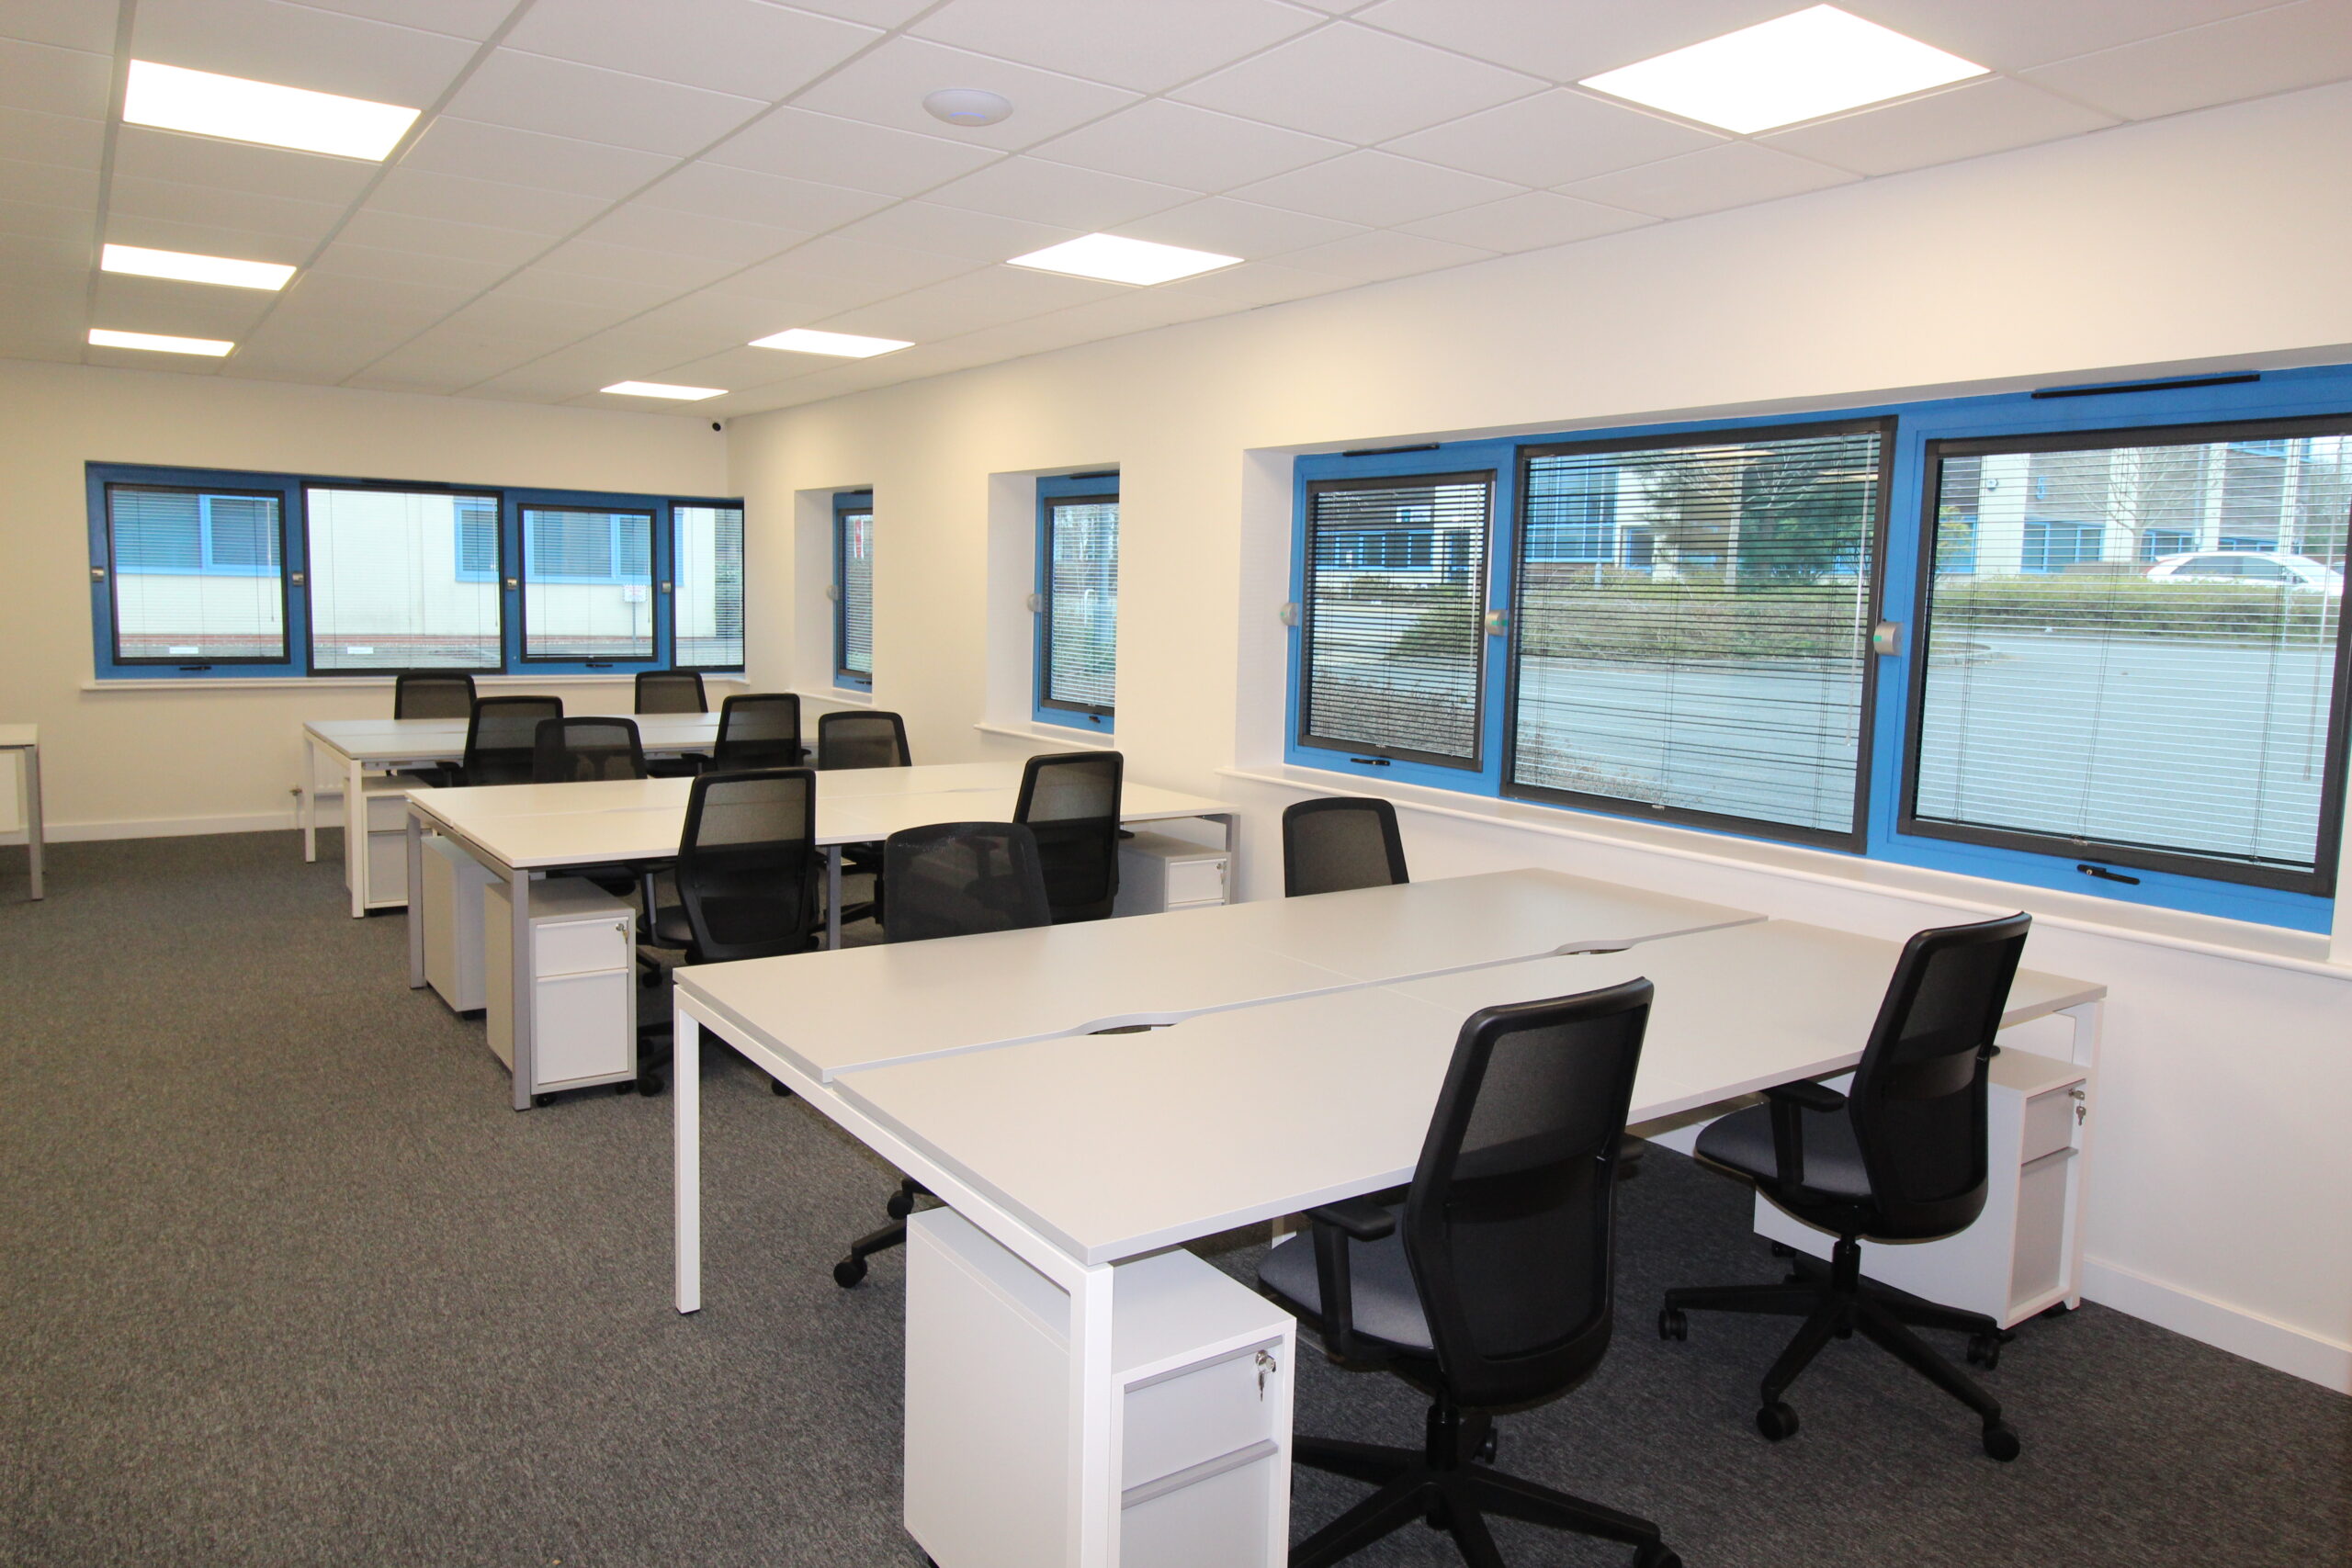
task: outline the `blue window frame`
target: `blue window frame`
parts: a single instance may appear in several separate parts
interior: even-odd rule
[[[866,692],[872,691],[873,591],[874,504],[870,490],[839,493],[835,498],[832,536],[834,684],[842,688]]]
[[[1102,733],[1114,730],[1119,555],[1119,476],[1113,470],[1039,479],[1034,716],[1038,721]]]
[[[2329,929],[2346,752],[2347,647],[2331,594],[2220,587],[2234,609],[2205,611],[2197,588],[2149,583],[2140,562],[2196,548],[2281,548],[2338,525],[2352,492],[2352,367],[2325,367],[2146,389],[2127,385],[1856,407],[1822,423],[1883,422],[1883,531],[1873,544],[1827,549],[1804,571],[1856,584],[1856,607],[1902,627],[1895,654],[1872,655],[1850,748],[1860,802],[1848,842],[1809,840],[1750,821],[1667,818],[1742,836],[1789,838],[1895,863],[2313,931]],[[1545,508],[1524,500],[1529,449],[1717,440],[1761,445],[1774,422],[1758,418],[1577,433],[1574,437],[1464,441],[1416,451],[1302,457],[1295,466],[1297,503],[1289,761],[1359,776],[1628,816],[1623,802],[1512,787],[1513,718],[1523,704],[1526,575],[1535,565],[1602,581],[1612,572],[1743,568],[1742,547],[1654,531],[1636,556],[1625,540],[1644,525],[1621,502],[1613,515],[1597,515],[1590,488]],[[1490,617],[1474,759],[1438,762],[1371,743],[1338,746],[1313,734],[1314,510],[1318,486],[1472,472],[1495,475],[1483,606]],[[2113,753],[2076,826],[2030,815],[1985,829],[1951,803],[1951,750],[1964,682],[1977,692],[1975,744],[2030,732],[1981,700],[2002,675],[2019,672],[2015,650],[1984,647],[1982,604],[2021,577],[2032,592],[2087,602],[2147,593],[2153,610],[2193,617],[2195,634],[2154,649],[2107,641],[2110,654],[2154,654],[2196,667],[2185,679],[2220,688],[2290,678],[2299,693],[2291,723],[2267,716],[2263,703],[2206,705],[2188,729],[2169,731],[2161,707],[2120,708],[2045,671],[2035,695],[2044,729],[2074,720],[2161,746],[2169,768],[2187,756],[2243,795],[2245,755],[2295,750],[2294,811],[2278,790],[2245,795],[2244,811],[2182,807],[2123,821],[2134,792],[2164,784],[2129,747]],[[2004,450],[2122,452],[2135,433],[2176,428],[2177,447],[2196,437],[2245,457],[2222,536],[2222,484],[2200,490],[2201,526],[2177,496],[2154,512],[2123,479],[2104,479],[2110,510],[2085,505],[2082,475],[2057,462],[2001,462]],[[2278,637],[2239,636],[2229,615],[2293,623],[2294,669],[2277,668]],[[2042,605],[2031,636],[2109,636],[2089,621],[2071,632]],[[1758,737],[1772,729],[1777,709],[1760,705],[1742,723]],[[2283,488],[2267,478],[2282,460],[2304,465]],[[1973,764],[1989,781],[2004,764],[1986,751]],[[2249,657],[2270,660],[2259,676],[2236,669]],[[1604,522],[1619,535],[1612,552],[1596,536]],[[2063,569],[2115,557],[2091,573]],[[2313,554],[2341,551],[2333,533]]]

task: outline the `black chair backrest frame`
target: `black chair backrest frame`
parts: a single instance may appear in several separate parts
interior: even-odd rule
[[[1446,1388],[1464,1406],[1496,1408],[1546,1399],[1573,1386],[1602,1358],[1612,1326],[1615,1168],[1654,988],[1639,979],[1580,995],[1483,1009],[1464,1023],[1405,1204],[1402,1235]]]
[[[471,711],[462,768],[463,782],[468,787],[533,783],[537,727],[543,720],[563,716],[560,698],[532,695],[501,695],[476,698]]]
[[[634,712],[639,715],[678,714],[700,714],[708,712],[702,677],[698,671],[642,671],[636,673],[634,684]]]
[[[911,758],[901,715],[881,710],[831,711],[818,717],[817,764],[820,769],[831,770],[910,766]]]
[[[472,675],[455,671],[411,671],[396,676],[394,719],[428,719],[469,718],[476,693]]]
[[[815,831],[816,775],[810,769],[790,768],[702,773],[692,784],[673,877],[699,963],[729,962],[802,952],[810,947],[815,928],[819,879]]]
[[[964,822],[929,825],[893,833],[884,846],[884,880],[888,891],[884,924],[886,941],[895,943],[1046,926],[1053,918],[1037,843],[1030,829],[1019,823]]]
[[[1025,761],[1014,816],[1035,834],[1056,923],[1109,917],[1119,885],[1118,852],[1124,760],[1122,752],[1107,750],[1036,755]]]
[[[539,722],[535,736],[532,783],[561,784],[646,778],[647,773],[639,730],[632,719],[616,716],[551,717]]]
[[[1394,807],[1387,799],[1374,797],[1327,797],[1293,803],[1283,813],[1283,834],[1285,897],[1295,897],[1408,883],[1409,878]]]
[[[799,699],[796,694],[739,694],[724,698],[712,758],[713,769],[734,770],[802,766]]]

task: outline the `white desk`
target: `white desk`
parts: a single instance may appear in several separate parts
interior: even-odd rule
[[[37,725],[0,725],[0,750],[13,751],[17,756],[21,786],[22,809],[28,856],[30,898],[37,901],[44,898],[43,867],[44,843],[38,734]]]

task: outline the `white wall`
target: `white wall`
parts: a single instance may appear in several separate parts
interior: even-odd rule
[[[2352,89],[2328,88],[2204,113],[737,421],[730,430],[734,478],[752,515],[753,668],[793,660],[793,612],[822,613],[821,583],[786,576],[794,492],[870,482],[876,492],[876,702],[902,711],[926,761],[1039,749],[974,728],[1026,619],[998,603],[1015,574],[990,569],[991,477],[1117,466],[1125,500],[1119,741],[1137,778],[1243,801],[1247,885],[1260,896],[1274,889],[1272,815],[1299,791],[1220,773],[1279,760],[1289,493],[1285,448],[1390,444],[1464,432],[1556,430],[1659,415],[1834,407],[1914,392],[2011,388],[2204,364],[2241,367],[2352,360],[2352,293],[2342,286],[2352,221],[2333,152],[2352,138]],[[1592,829],[1583,839],[1416,812],[1407,829],[1419,874],[1543,863],[1886,935],[1951,917],[1951,898],[2045,912],[2030,962],[2114,986],[2087,1235],[2098,1297],[2334,1385],[2352,1388],[2352,971],[2329,968],[2324,942],[2273,942],[2271,962],[2100,932],[2093,903],[1951,878],[1887,878],[1828,855],[1692,859],[1724,842],[1522,807],[1495,815]],[[797,686],[822,687],[827,670],[794,668]],[[2208,940],[2220,922],[2176,926]]]
[[[53,838],[290,826],[302,720],[389,715],[390,686],[317,682],[293,688],[93,691],[85,463],[102,461],[418,480],[713,496],[728,494],[725,441],[700,420],[0,360],[0,472],[7,478],[0,581],[0,716],[40,726],[46,811]],[[561,687],[574,711],[629,711],[627,682]]]

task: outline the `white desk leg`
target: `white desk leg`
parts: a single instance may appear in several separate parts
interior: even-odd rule
[[[23,812],[28,852],[28,869],[30,897],[37,902],[44,898],[44,834],[39,751],[38,745],[20,749]]]
[[[1113,1537],[1118,1490],[1112,1472],[1112,1436],[1114,1393],[1112,1377],[1114,1269],[1109,1265],[1087,1269],[1072,1293],[1070,1353],[1072,1357],[1070,1475],[1073,1481],[1066,1562],[1082,1568],[1106,1568],[1113,1561]]]
[[[2082,1121],[2075,1156],[2074,1184],[2066,1217],[2065,1268],[2066,1291],[2065,1304],[2071,1309],[2079,1307],[2082,1301],[2083,1264],[2083,1225],[2091,1156],[2098,1126],[2096,1109],[2100,1076],[2097,1059],[2103,1021],[2103,1000],[2096,1000],[2061,1010],[2074,1023],[2073,1061],[2089,1069],[2081,1109]]]
[[[352,758],[347,766],[343,807],[345,869],[350,898],[350,915],[356,919],[367,916],[368,826],[363,766],[357,758]]]
[[[405,817],[405,852],[407,902],[405,917],[407,926],[410,988],[423,988],[427,983],[425,962],[424,902],[422,886],[424,832],[422,818],[412,803]]]
[[[531,940],[529,897],[532,874],[527,869],[514,868],[509,871],[512,918],[510,996],[512,1010],[513,1081],[512,1107],[519,1113],[532,1107],[536,1057],[534,1026],[536,982],[536,956]]]
[[[842,894],[842,847],[836,845],[826,848],[827,881],[826,949],[838,949],[841,945],[841,904]]]
[[[672,1067],[673,1112],[673,1199],[676,1309],[681,1314],[698,1311],[701,1305],[699,1220],[700,1025],[683,1008],[673,1007],[673,1059]]]
[[[303,742],[300,800],[300,823],[303,834],[303,859],[307,864],[316,861],[317,741],[306,732]]]

